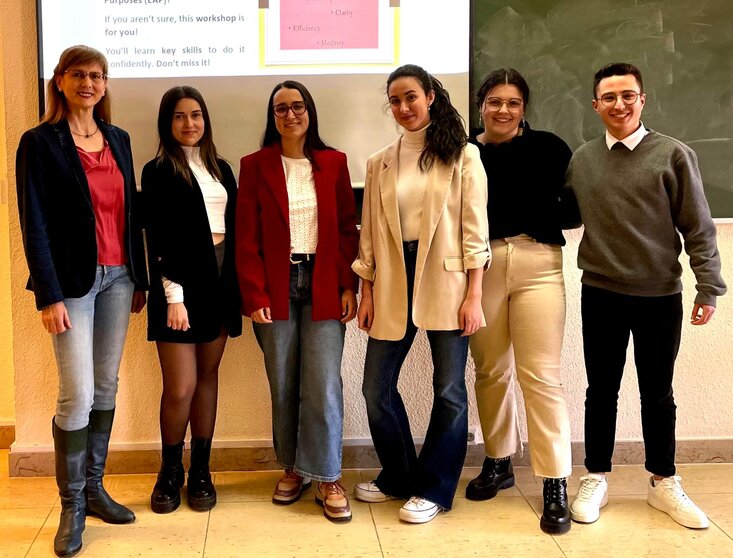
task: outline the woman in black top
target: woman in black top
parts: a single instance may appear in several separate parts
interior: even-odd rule
[[[469,141],[479,146],[488,181],[488,212],[493,263],[483,279],[483,307],[488,327],[481,329],[470,338],[470,346],[476,365],[476,394],[487,454],[481,474],[467,485],[466,497],[475,500],[494,498],[498,490],[514,485],[511,458],[521,443],[517,419],[513,367],[524,394],[532,465],[535,474],[544,477],[544,508],[540,527],[548,533],[564,533],[570,528],[565,479],[571,472],[570,426],[560,373],[560,360],[565,318],[565,300],[561,246],[565,244],[563,236],[560,196],[571,151],[563,140],[551,133],[532,130],[524,119],[530,93],[525,79],[513,68],[504,68],[488,73],[475,97],[485,129],[474,131]]]
[[[159,147],[157,157],[145,165],[142,175],[142,188],[149,214],[147,231],[151,283],[148,310],[148,339],[156,341],[163,377],[161,405],[162,466],[151,498],[151,507],[155,513],[169,513],[180,505],[180,489],[184,482],[182,460],[185,433],[189,422],[191,426],[191,461],[187,484],[188,503],[192,509],[204,511],[212,508],[217,501],[209,470],[209,460],[216,415],[218,392],[218,369],[227,339],[241,334],[240,299],[234,264],[234,216],[237,188],[233,173],[227,162],[218,158],[212,137],[211,123],[203,96],[191,86],[170,88],[163,96],[158,117]]]

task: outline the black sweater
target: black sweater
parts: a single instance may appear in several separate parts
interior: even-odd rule
[[[475,138],[484,130],[478,129],[472,131],[469,141],[479,147],[483,164],[488,178],[488,200],[487,209],[491,240],[526,234],[539,242],[563,246],[565,242],[562,231],[564,219],[561,210],[560,197],[564,183],[566,169],[573,153],[563,140],[552,133],[532,130],[525,122],[522,134],[505,143],[481,145]]]

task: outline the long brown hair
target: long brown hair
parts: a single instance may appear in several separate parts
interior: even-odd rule
[[[217,151],[213,141],[213,132],[208,109],[201,93],[193,87],[185,85],[174,87],[165,92],[161,100],[158,116],[157,126],[159,137],[159,145],[157,155],[159,164],[164,161],[170,162],[176,173],[182,176],[188,183],[192,184],[192,174],[184,151],[173,135],[172,126],[176,105],[182,99],[187,98],[195,100],[200,106],[204,122],[203,136],[199,142],[200,154],[203,164],[209,173],[218,180],[222,181],[223,177],[217,161]]]
[[[75,66],[81,66],[96,63],[100,65],[104,74],[108,74],[108,64],[104,55],[96,49],[83,45],[76,45],[63,50],[58,63],[54,69],[54,73],[47,86],[46,101],[46,110],[40,122],[54,124],[66,118],[69,111],[65,97],[56,84],[56,78],[63,75],[67,70]],[[94,107],[94,117],[111,124],[111,103],[108,89],[104,95]]]
[[[467,142],[464,123],[462,117],[451,103],[448,91],[443,86],[441,82],[421,67],[413,64],[406,64],[396,69],[389,75],[385,89],[387,96],[392,82],[402,77],[411,77],[416,79],[426,95],[432,90],[436,96],[430,108],[431,122],[425,133],[425,146],[418,160],[418,165],[421,171],[426,172],[432,168],[436,160],[446,165],[451,165],[458,159]]]

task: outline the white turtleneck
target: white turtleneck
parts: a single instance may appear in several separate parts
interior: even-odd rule
[[[200,147],[182,146],[188,161],[189,167],[197,181],[203,196],[209,223],[212,234],[223,234],[226,232],[225,221],[225,212],[228,195],[225,188],[215,177],[211,175],[204,165],[200,155]]]
[[[405,130],[400,145],[398,160],[397,195],[402,236],[402,241],[413,241],[419,238],[424,198],[428,180],[427,174],[421,171],[418,165],[418,161],[425,144],[426,127],[413,132]]]

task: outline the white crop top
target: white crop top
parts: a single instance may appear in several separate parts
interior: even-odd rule
[[[202,193],[204,200],[211,232],[215,234],[223,234],[226,232],[225,221],[225,211],[228,196],[226,190],[219,180],[218,180],[209,173],[200,157],[200,147],[194,147],[182,146],[189,162],[189,166],[198,183]]]

